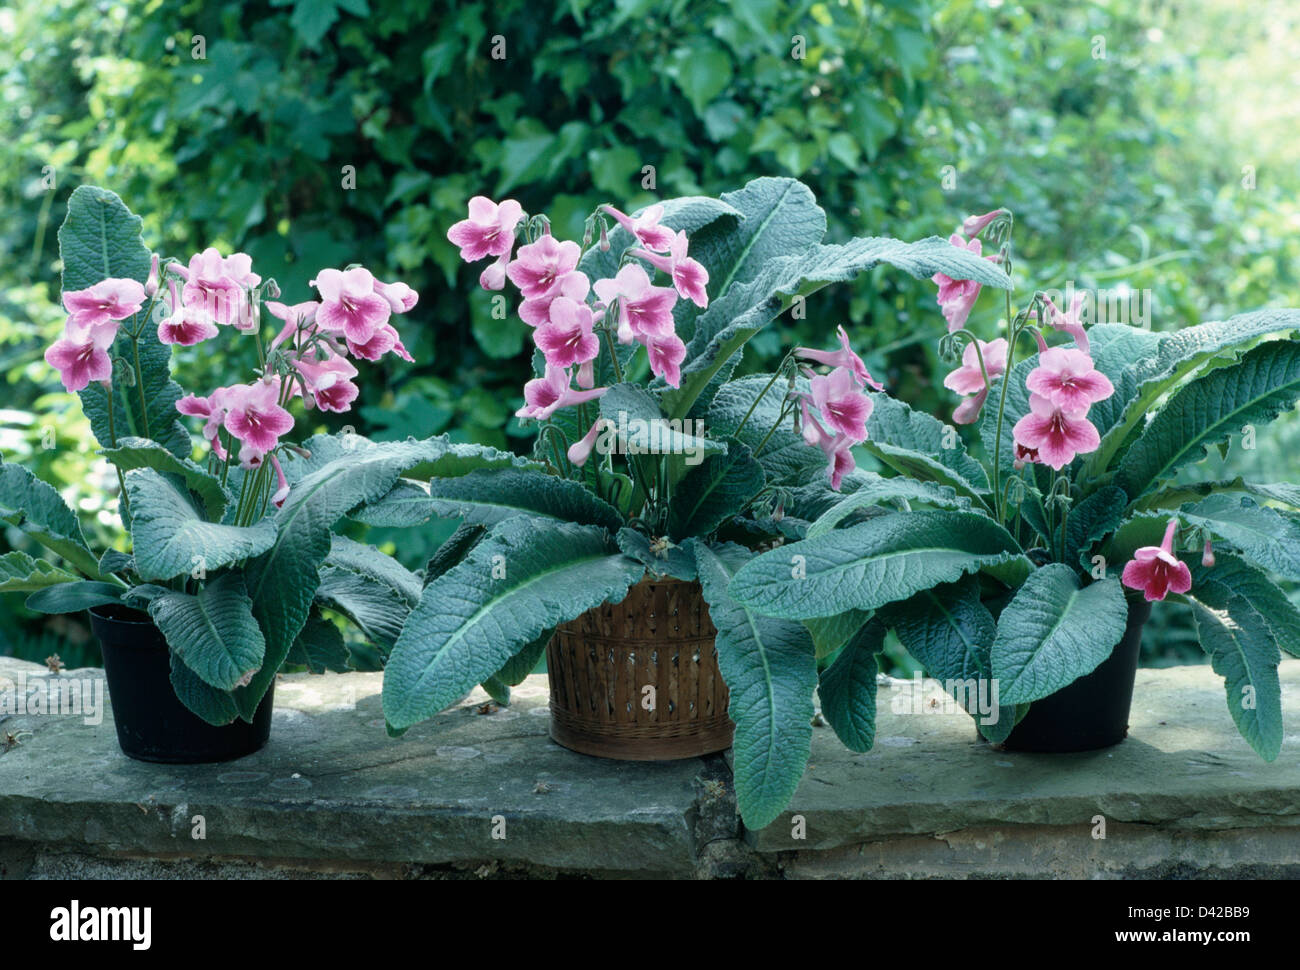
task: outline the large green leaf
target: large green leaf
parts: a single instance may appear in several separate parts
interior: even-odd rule
[[[55,490],[21,465],[0,464],[0,518],[17,527],[86,575],[93,578],[100,577],[98,560],[89,549],[76,516]]]
[[[423,586],[421,579],[392,557],[381,552],[373,546],[358,542],[341,535],[335,535],[332,539],[330,553],[325,562],[326,566],[356,574],[387,586],[395,592],[411,606],[418,602]]]
[[[1175,508],[1190,502],[1195,502],[1210,495],[1222,493],[1235,493],[1251,495],[1261,499],[1278,502],[1300,510],[1300,487],[1291,483],[1260,483],[1246,482],[1241,476],[1230,480],[1220,480],[1205,482],[1177,483],[1147,495],[1135,506],[1138,511]]]
[[[177,653],[171,652],[170,657],[170,681],[178,699],[193,713],[208,723],[218,726],[230,724],[240,715],[232,694],[213,687],[206,683],[183,662]]]
[[[1210,658],[1214,671],[1224,677],[1229,712],[1243,737],[1264,760],[1272,762],[1279,754],[1283,738],[1280,685],[1277,667],[1281,657],[1267,622],[1246,602],[1230,602],[1225,610],[1212,609],[1193,599],[1192,608],[1201,645]]]
[[[81,577],[58,567],[43,559],[36,559],[21,551],[13,551],[0,556],[0,593],[13,592],[33,592],[60,584],[79,581]]]
[[[513,655],[544,632],[603,603],[621,601],[630,585],[642,577],[645,567],[617,552],[604,529],[566,523],[545,523],[518,517],[499,522],[463,561],[426,586],[421,600],[410,616],[386,666],[383,693],[384,714],[392,730],[401,731],[458,701],[465,693],[500,670]]]
[[[1116,647],[1126,631],[1128,607],[1119,579],[1113,576],[1081,588],[1075,569],[1053,562],[1034,571],[1001,613],[991,651],[991,671],[998,684],[1001,703],[1018,704],[1044,698],[1094,670]]]
[[[1062,562],[1073,563],[1097,541],[1118,528],[1124,519],[1127,497],[1123,490],[1113,486],[1106,486],[1070,507],[1066,524],[1066,548]],[[1057,537],[1049,537],[1049,548],[1055,548]]]
[[[400,476],[423,462],[433,462],[449,451],[445,440],[373,443],[353,435],[354,441],[335,459],[296,479],[283,506],[274,515],[277,539],[267,552],[247,562],[244,570],[255,615],[266,639],[266,661],[250,683],[234,693],[241,716],[250,720],[308,617],[318,585],[320,567],[332,548],[331,528],[344,516],[364,504],[374,502],[390,491]],[[332,447],[312,438],[316,454]]]
[[[99,187],[79,185],[69,198],[66,218],[58,233],[63,272],[62,292],[82,290],[107,278],[129,278],[144,283],[150,270],[151,254],[141,239],[141,218],[132,214],[117,195]],[[118,434],[154,440],[179,457],[188,458],[192,449],[191,437],[179,420],[175,405],[182,393],[170,376],[171,347],[158,341],[156,326],[147,318],[148,303],[134,316],[123,321],[111,353],[131,364],[138,364],[142,380],[132,386],[120,372],[120,362],[113,378],[115,429]],[[108,428],[108,392],[96,382],[80,392],[84,411],[100,444],[108,448],[114,444]]]
[[[1208,446],[1229,440],[1232,435],[1241,433],[1246,425],[1264,425],[1292,407],[1300,395],[1300,341],[1269,341],[1246,353],[1237,364],[1212,370],[1175,392],[1124,454],[1114,480],[1134,500],[1187,464],[1204,458]]]
[[[73,582],[61,583],[38,590],[28,597],[25,604],[27,608],[38,612],[54,614],[79,612],[97,606],[120,602],[125,591],[123,587],[99,581],[82,580]]]
[[[1015,541],[1006,530],[984,515],[962,511],[922,511],[894,513],[771,550],[745,565],[738,574],[730,595],[762,613],[793,619],[828,616],[852,609],[871,610],[984,567],[1025,559]]]
[[[1300,522],[1282,515],[1275,509],[1259,505],[1247,497],[1218,494],[1182,508],[1179,515],[1187,523],[1205,528],[1239,548],[1245,559],[1288,580],[1300,581]]]
[[[969,499],[957,496],[951,488],[900,476],[888,479],[871,473],[863,473],[865,479],[856,490],[842,499],[816,519],[810,527],[807,534],[810,539],[835,529],[846,518],[861,509],[881,504],[890,500],[911,500],[953,509],[969,508]]]
[[[151,600],[148,610],[171,649],[201,680],[215,688],[228,691],[245,684],[262,664],[265,654],[265,640],[254,618],[242,575],[237,572],[227,572],[211,579],[195,594],[172,591]]]
[[[712,455],[684,475],[673,494],[668,517],[668,534],[679,541],[692,536],[707,536],[726,520],[743,511],[764,488],[765,480],[763,469],[746,446],[737,442],[728,442],[728,452],[723,455]]]
[[[1193,579],[1192,589],[1186,596],[1213,610],[1230,612],[1238,604],[1245,604],[1255,611],[1268,626],[1277,645],[1291,656],[1300,657],[1300,611],[1284,592],[1271,582],[1264,573],[1231,554],[1217,552],[1214,566],[1206,567],[1196,562],[1189,563]]]
[[[687,582],[697,579],[694,555],[687,548],[657,537],[657,544],[652,547],[650,537],[630,527],[623,527],[616,535],[616,544],[624,554],[642,563],[650,573],[659,576],[669,575]]]
[[[818,691],[822,713],[843,744],[851,750],[861,752],[869,751],[874,743],[878,665],[877,656],[883,647],[886,628],[879,620],[873,620],[865,626],[847,643],[831,665],[820,673]]]
[[[188,458],[178,457],[156,442],[132,437],[118,437],[118,447],[102,449],[101,454],[124,473],[137,469],[148,468],[160,473],[177,476],[183,481],[186,488],[201,499],[209,521],[220,522],[231,497],[219,479]]]
[[[297,663],[307,667],[311,673],[319,674],[329,671],[342,673],[350,670],[349,652],[340,629],[335,623],[321,615],[319,609],[313,608],[297,638],[287,658],[287,663]]]
[[[711,547],[698,540],[691,540],[705,600],[715,627],[720,670],[730,692],[729,713],[736,726],[733,753],[735,790],[741,818],[750,829],[762,829],[783,811],[799,784],[811,749],[813,693],[817,683],[816,657],[809,632],[800,624],[761,615],[732,598],[728,589],[738,571],[753,553],[733,543]]]
[[[407,483],[357,514],[357,518],[372,525],[409,526],[434,517],[464,519],[464,524],[491,526],[507,518],[520,515],[536,518],[573,522],[618,529],[623,519],[616,510],[586,489],[581,483],[539,471],[507,468],[475,471],[459,477],[432,480],[425,489]]]
[[[423,581],[424,587],[462,561],[465,557],[487,534],[486,527],[479,525],[461,525],[437,549],[425,567]]]
[[[261,554],[276,541],[276,526],[270,518],[247,527],[205,521],[188,494],[166,477],[150,468],[139,468],[126,475],[126,489],[132,505],[132,536],[136,571],[144,581],[165,580],[189,573],[199,578],[224,566]]]
[[[965,494],[972,495],[989,489],[989,481],[983,466],[969,455],[956,431],[930,415],[912,409],[904,403],[884,394],[872,394],[874,408],[867,423],[868,439],[863,446],[887,465],[919,479],[946,484]]]
[[[328,565],[321,567],[319,585],[316,591],[316,604],[340,613],[357,626],[370,643],[386,651],[395,643],[412,608],[412,604],[391,585],[362,574]]]
[[[1004,741],[1016,722],[1015,705],[1000,704],[997,681],[993,679],[990,654],[997,632],[997,623],[980,598],[980,584],[976,578],[968,576],[957,582],[922,591],[905,601],[892,604],[880,612],[881,623],[894,629],[902,645],[930,676],[940,682],[975,720],[981,733],[994,744]]]
[[[820,661],[835,654],[857,635],[872,616],[872,612],[854,609],[826,617],[810,618],[802,621],[812,637],[814,643],[816,657]]]

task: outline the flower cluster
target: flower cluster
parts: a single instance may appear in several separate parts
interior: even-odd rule
[[[937,273],[931,278],[938,286],[937,301],[947,322],[949,333],[963,329],[982,288],[981,284],[972,280],[955,280],[943,273]],[[982,255],[982,244],[978,236],[991,224],[1004,214],[1004,210],[997,209],[983,215],[969,217],[963,222],[959,232],[952,234],[949,240],[952,245],[977,255]],[[985,258],[996,262],[1000,258],[996,253]]]
[[[489,290],[501,290],[508,279],[522,294],[518,315],[533,331],[533,341],[545,359],[545,376],[529,381],[524,388],[525,403],[518,416],[545,419],[559,409],[597,398],[608,389],[595,387],[595,361],[601,350],[600,332],[614,334],[620,344],[638,343],[645,348],[652,373],[676,388],[687,349],[675,330],[673,311],[679,296],[706,308],[708,271],[688,254],[688,236],[660,224],[665,209],[655,204],[633,219],[609,205],[601,209],[630,232],[637,245],[624,253],[624,261],[613,277],[592,281],[578,266],[583,251],[578,243],[554,239],[545,225],[538,236],[514,249],[520,223],[529,224],[518,201],[508,199],[498,204],[480,195],[470,200],[467,219],[455,223],[446,234],[467,263],[494,256],[494,262],[480,275],[480,285]],[[655,286],[651,273],[664,271],[673,285]],[[602,223],[601,246],[609,247]]]
[[[1039,364],[1026,376],[1030,411],[1013,426],[1017,461],[1043,463],[1058,471],[1080,454],[1092,452],[1100,446],[1100,437],[1096,427],[1086,418],[1091,405],[1110,397],[1115,392],[1111,381],[1096,369],[1090,355],[1080,348],[1047,348],[1040,335]]]
[[[383,283],[362,267],[322,270],[312,282],[320,299],[288,305],[267,299],[266,308],[284,325],[263,356],[259,376],[250,383],[220,387],[204,397],[189,394],[175,404],[181,414],[204,419],[203,434],[217,459],[228,462],[231,442],[239,442],[238,459],[243,468],[258,469],[269,458],[280,483],[274,499],[281,503],[288,489],[275,452],[295,421],[286,408],[292,398],[301,397],[305,407],[340,413],[349,410],[359,393],[350,357],[376,362],[388,352],[412,361],[390,319],[415,307],[419,295],[403,282]],[[58,370],[68,391],[81,391],[94,381],[110,388],[113,371],[112,347],[124,322],[136,316],[148,300],[150,308],[132,336],[137,338],[151,319],[157,321],[157,338],[164,344],[191,347],[218,336],[221,326],[252,334],[259,331],[263,290],[278,296],[278,288],[252,271],[250,256],[239,252],[226,257],[212,247],[192,256],[187,265],[171,262],[162,265],[155,254],[146,284],[130,279],[107,279],[83,290],[64,293],[64,303],[69,315],[62,338],[46,351],[46,360]]]
[[[879,392],[884,386],[873,379],[860,357],[851,349],[845,328],[838,329],[840,350],[824,351],[801,347],[794,350],[795,355],[803,360],[832,368],[829,374],[818,375],[809,370],[809,393],[797,395],[803,437],[809,445],[819,447],[827,458],[827,471],[833,489],[838,490],[844,476],[856,467],[851,448],[867,440],[867,424],[875,404],[865,390],[868,385]],[[812,409],[816,410],[821,420],[814,416]]]

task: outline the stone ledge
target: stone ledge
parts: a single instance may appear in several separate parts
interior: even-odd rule
[[[848,752],[826,727],[816,729],[809,768],[787,812],[766,830],[746,833],[736,819],[725,759],[718,757],[663,764],[635,764],[585,757],[560,748],[547,738],[546,680],[536,675],[515,691],[513,707],[486,714],[481,691],[396,740],[386,737],[380,710],[380,674],[280,677],[271,741],[263,751],[235,763],[160,767],[131,761],[118,751],[109,713],[98,726],[73,715],[13,715],[0,730],[32,734],[0,757],[0,874],[54,877],[73,875],[256,878],[275,876],[469,878],[526,876],[805,877],[1300,875],[1300,738],[1292,715],[1282,757],[1273,766],[1261,762],[1236,733],[1226,711],[1222,684],[1206,666],[1139,671],[1129,741],[1105,752],[1059,756],[1008,754],[977,742],[968,716],[931,709],[929,693],[914,704],[910,681],[881,685],[876,749],[864,755]],[[49,676],[41,666],[0,657],[0,682]],[[1300,660],[1283,663],[1284,707],[1300,709]],[[1107,839],[1092,839],[1093,817],[1107,818]],[[195,815],[205,817],[206,840],[190,838]],[[795,815],[802,816],[807,838],[791,839]],[[505,818],[506,839],[493,839],[493,818]],[[925,714],[893,713],[894,697]],[[61,676],[99,678],[103,672],[83,669]]]

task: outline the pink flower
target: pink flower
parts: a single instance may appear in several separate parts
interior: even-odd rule
[[[552,301],[558,297],[563,296],[580,303],[586,300],[590,287],[590,281],[584,273],[574,270],[557,279],[549,292],[541,296],[523,301],[518,310],[521,319],[530,326],[537,327],[548,321]]]
[[[1105,375],[1097,371],[1090,356],[1079,349],[1052,348],[1039,354],[1039,364],[1027,375],[1026,384],[1029,390],[1044,397],[1066,411],[1086,411],[1092,404],[1107,399],[1114,391],[1113,385]]]
[[[816,420],[808,410],[808,401],[806,397],[802,403],[803,437],[808,444],[818,447],[822,450],[828,461],[827,471],[833,490],[839,491],[844,475],[854,470],[856,463],[851,451],[853,442],[844,434],[830,435]]]
[[[314,301],[305,301],[291,306],[275,301],[267,301],[266,306],[273,316],[284,321],[285,325],[269,346],[274,349],[291,340],[297,345],[299,336],[307,336],[315,331],[314,322],[321,303]]]
[[[506,267],[506,276],[518,287],[526,300],[532,300],[554,296],[559,279],[576,269],[582,251],[577,243],[570,241],[558,241],[548,233],[533,243],[520,247],[515,257]]]
[[[1213,550],[1213,544],[1211,538],[1206,538],[1203,548],[1202,561],[1202,566],[1208,568],[1213,567],[1216,563],[1216,559]]]
[[[638,216],[634,218],[628,216],[611,206],[603,204],[602,209],[614,218],[646,248],[662,253],[670,252],[673,242],[673,233],[669,228],[659,225],[665,207],[657,204],[647,208]]]
[[[1173,554],[1173,541],[1179,520],[1170,518],[1161,546],[1142,547],[1135,551],[1134,559],[1125,566],[1121,578],[1123,585],[1135,590],[1142,590],[1147,601],[1162,601],[1168,592],[1185,593],[1191,589],[1192,581],[1189,567]]]
[[[642,258],[657,268],[669,274],[678,293],[702,308],[708,307],[707,285],[709,274],[702,264],[687,255],[688,241],[685,231],[679,231],[673,238],[668,257],[659,255],[644,249],[633,250],[632,255]]]
[[[335,356],[323,361],[301,359],[294,361],[293,366],[302,376],[311,398],[303,403],[313,403],[323,411],[342,413],[347,412],[359,394],[359,387],[351,380],[358,375],[357,368],[344,358]]]
[[[1086,419],[1086,410],[1065,411],[1041,395],[1031,393],[1029,401],[1031,412],[1020,419],[1013,428],[1014,441],[1028,449],[1037,449],[1040,462],[1048,465],[1058,471],[1078,455],[1096,450],[1100,443],[1100,436],[1094,425]]]
[[[975,343],[968,343],[963,351],[962,364],[945,377],[944,386],[958,393],[969,396],[954,410],[953,421],[957,424],[971,424],[978,418],[989,391],[981,371]],[[990,342],[978,341],[978,352],[983,355],[984,363],[990,380],[1005,373],[1007,356],[1007,342],[1004,337]]]
[[[271,502],[277,509],[282,507],[290,492],[290,487],[277,456],[273,452],[270,457],[277,479],[277,490],[271,497]]]
[[[942,273],[935,273],[931,280],[939,286],[937,300],[948,323],[949,333],[963,328],[982,288],[978,282],[967,280],[956,280]],[[960,249],[964,249],[977,255],[981,254],[981,243],[977,238],[967,242],[958,234],[954,233],[950,238],[950,243]]]
[[[593,333],[593,317],[591,307],[564,296],[558,296],[550,303],[548,320],[534,330],[534,342],[543,353],[548,364],[566,368],[574,364],[591,361],[598,355],[600,348],[599,338]]]
[[[251,315],[243,285],[227,268],[227,262],[213,246],[192,256],[187,270],[180,275],[187,280],[182,291],[182,300],[186,306],[204,311],[213,322],[222,325],[233,325],[241,329],[248,329],[251,323]],[[248,269],[240,259],[235,267],[236,271]]]
[[[509,261],[509,254],[507,253],[488,265],[481,273],[479,282],[482,289],[492,291],[498,291],[503,289],[506,281],[506,268]]]
[[[371,341],[377,331],[387,323],[392,312],[389,300],[375,291],[376,280],[369,271],[359,266],[345,271],[323,269],[309,284],[319,289],[321,304],[316,317],[318,324],[326,331],[343,334],[349,342],[364,345]]]
[[[384,324],[376,329],[366,342],[357,342],[349,338],[346,343],[349,352],[359,358],[371,361],[378,361],[387,353],[392,352],[410,363],[413,359],[404,346],[397,331],[389,324]]]
[[[66,310],[84,326],[99,326],[133,316],[140,308],[146,298],[145,288],[137,281],[132,279],[109,278],[80,291],[64,292],[63,303]]]
[[[290,431],[294,423],[292,416],[278,404],[279,379],[263,379],[248,385],[240,385],[227,389],[228,395],[223,402],[227,408],[223,427],[241,442],[240,461],[246,467],[257,467],[266,455],[277,447],[280,436]]]
[[[219,388],[206,398],[189,395],[176,402],[176,409],[183,415],[205,418],[203,436],[209,443],[217,457],[224,461],[228,455],[220,439],[219,432],[226,414],[227,404],[230,394],[231,388]]]
[[[846,436],[852,443],[859,443],[867,439],[866,423],[874,407],[872,400],[860,390],[850,368],[838,367],[828,375],[813,377],[810,384],[812,402],[831,429]]]
[[[468,219],[456,223],[447,231],[447,238],[460,249],[461,258],[467,262],[473,262],[488,256],[502,257],[508,255],[513,247],[516,227],[523,214],[520,204],[511,198],[498,205],[484,196],[474,196],[468,203]]]
[[[980,216],[970,215],[962,222],[961,232],[973,239],[979,235],[985,228],[1003,214],[1006,210],[999,208]]]
[[[160,272],[160,257],[158,253],[153,253],[151,257],[151,267],[144,286],[144,291],[146,295],[151,297],[156,294],[160,284],[161,279]]]
[[[620,342],[627,343],[634,339],[644,342],[653,337],[665,337],[675,333],[672,311],[678,295],[673,288],[653,286],[644,269],[638,264],[629,264],[622,267],[614,278],[596,281],[593,287],[600,300],[608,305],[617,300],[619,309],[618,336]]]
[[[1086,301],[1086,293],[1076,293],[1068,311],[1061,311],[1049,298],[1047,302],[1047,323],[1053,328],[1067,332],[1073,337],[1079,350],[1085,354],[1089,354],[1089,342],[1080,317]]]
[[[183,346],[192,346],[218,335],[218,328],[201,307],[186,307],[179,297],[177,281],[171,280],[170,285],[172,313],[159,324],[157,332],[158,338],[163,344],[177,344]]]
[[[418,301],[418,293],[403,282],[384,283],[376,279],[374,283],[374,292],[388,301],[393,314],[403,314],[412,309]]]
[[[251,288],[261,283],[261,277],[251,270],[251,257],[243,253],[234,253],[223,260],[223,268],[225,275],[232,279],[241,286]]]
[[[588,390],[574,390],[570,385],[570,374],[563,368],[548,364],[545,368],[545,376],[531,380],[525,385],[524,392],[526,404],[516,412],[516,416],[543,420],[548,418],[557,410],[598,398],[607,392],[608,388],[600,388]]]
[[[797,356],[815,363],[835,367],[845,367],[852,371],[860,385],[869,385],[878,391],[883,390],[883,384],[873,379],[860,357],[851,349],[846,329],[841,324],[837,331],[841,346],[840,350],[832,352],[800,347],[796,348],[794,352]]]
[[[684,343],[675,333],[665,335],[647,337],[644,342],[653,374],[663,378],[672,388],[680,387],[681,373],[680,367],[685,359],[687,349]]]
[[[75,314],[69,320],[65,329],[65,336],[48,348],[44,355],[45,361],[58,371],[65,389],[70,392],[82,391],[92,382],[108,384],[112,375],[112,360],[109,351],[115,339],[118,327],[116,322],[110,321],[105,324],[87,324]]]
[[[595,421],[583,438],[571,446],[567,451],[567,458],[574,466],[583,467],[588,459],[596,443],[598,436],[607,425],[612,427],[613,423],[601,417]]]
[[[1014,454],[1013,467],[1017,470],[1021,470],[1027,464],[1039,463],[1038,449],[1025,447],[1025,446],[1016,442]]]

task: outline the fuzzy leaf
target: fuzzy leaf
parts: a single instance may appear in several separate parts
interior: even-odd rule
[[[173,652],[204,682],[220,690],[231,690],[247,681],[262,664],[265,654],[265,640],[253,616],[242,574],[228,572],[211,579],[195,594],[172,591],[153,599],[148,606],[149,612]]]

